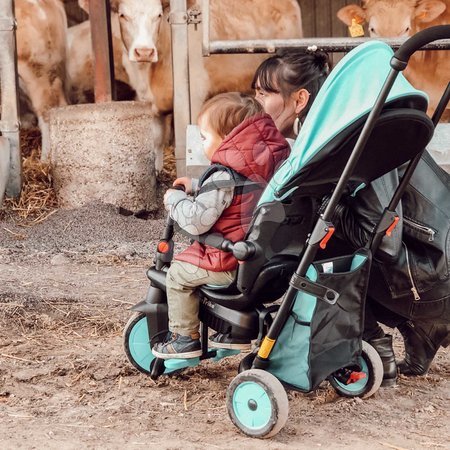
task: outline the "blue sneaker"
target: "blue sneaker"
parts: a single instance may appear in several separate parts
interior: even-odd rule
[[[155,345],[152,350],[153,355],[162,359],[189,359],[198,357],[202,355],[201,344],[199,338],[199,333],[196,333],[190,336],[183,336],[176,333],[169,332],[165,341]]]
[[[237,350],[244,351],[251,351],[251,342],[248,338],[244,338],[233,336],[229,333],[215,333],[209,337],[208,345],[212,348],[223,349]]]

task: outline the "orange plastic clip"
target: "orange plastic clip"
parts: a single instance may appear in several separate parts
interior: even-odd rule
[[[327,228],[329,229],[328,230],[326,236],[323,238],[319,245],[321,249],[325,249],[328,242],[332,236],[335,230],[335,228],[331,226]]]
[[[350,375],[349,380],[348,378],[346,385],[351,384],[357,382],[362,379],[366,378],[366,374],[363,372],[352,372]]]
[[[397,215],[394,219],[393,223],[390,225],[388,229],[387,229],[385,234],[390,237],[393,231],[397,225],[400,219]]]
[[[166,241],[160,241],[158,244],[157,249],[159,253],[166,253],[169,251],[170,247],[169,243]]]

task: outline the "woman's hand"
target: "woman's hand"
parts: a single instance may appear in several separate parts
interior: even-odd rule
[[[192,181],[190,178],[186,177],[179,177],[181,178],[177,178],[173,183],[173,186],[183,186],[186,193],[187,194],[192,194]]]

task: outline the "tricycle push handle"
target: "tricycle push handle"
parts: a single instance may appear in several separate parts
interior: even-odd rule
[[[414,53],[424,46],[437,40],[450,38],[450,25],[440,25],[425,29],[412,36],[412,37],[405,42],[401,46],[395,53],[391,61],[391,67],[399,71],[404,70],[407,66],[409,59],[412,55]]]

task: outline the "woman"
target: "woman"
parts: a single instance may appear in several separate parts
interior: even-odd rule
[[[253,84],[257,98],[285,137],[292,141],[298,132],[319,90],[329,73],[331,67],[327,54],[320,52],[311,52],[292,51],[271,57],[264,61],[256,71]],[[401,373],[408,375],[421,375],[427,371],[439,347],[450,343],[450,328],[447,322],[437,323],[436,319],[421,320],[421,314],[411,317],[406,310],[396,311],[397,302],[392,296],[388,286],[386,290],[368,289],[374,295],[367,297],[366,314],[366,324],[363,338],[375,348],[382,358],[384,369],[384,386],[396,385],[397,367],[392,346],[392,336],[386,335],[379,325],[379,321],[390,327],[397,327],[402,334],[405,344],[405,359],[398,365]],[[335,225],[339,224],[344,251],[348,251],[348,245],[357,248],[365,244],[371,230],[376,223],[398,183],[398,174],[396,170],[375,181],[355,198],[352,202],[337,210]],[[409,268],[405,263],[406,258],[403,240],[409,238],[399,225],[391,239],[383,239],[375,259],[372,285],[377,284],[380,268],[385,268],[384,272],[404,271]],[[435,164],[427,160],[428,156],[424,155],[417,171],[419,178],[428,181],[430,176],[441,181],[440,193],[448,194],[449,188]],[[411,181],[409,188],[410,194],[402,201],[411,203],[411,216],[420,199],[418,195],[412,200],[414,188]],[[440,200],[430,195],[431,199],[426,204],[434,209]],[[427,295],[432,297],[434,286],[427,287]],[[447,257],[445,247],[440,249],[443,256],[438,263]],[[401,216],[402,210],[400,205],[398,211]],[[432,168],[427,172],[425,166]],[[441,289],[447,288],[445,282]],[[433,248],[433,256],[437,252]]]
[[[305,118],[312,104],[331,69],[331,65],[327,54],[322,52],[292,51],[273,56],[265,60],[258,68],[255,74],[253,84],[257,99],[263,107],[265,112],[271,116],[280,132],[292,143],[296,137]]]
[[[424,153],[402,198],[402,205],[396,210],[402,221],[401,233],[383,240],[383,244],[388,244],[393,251],[387,258],[379,251],[375,256],[369,284],[364,337],[379,351],[385,366],[385,384],[395,384],[397,368],[392,348],[392,337],[384,334],[378,322],[399,330],[405,341],[405,358],[398,365],[399,372],[408,376],[426,374],[440,346],[447,347],[450,343],[450,280],[449,265],[450,227],[450,176],[442,170],[428,153]],[[402,167],[373,182],[370,186],[348,201],[346,208],[340,208],[336,222],[344,240],[356,247],[362,245],[386,206],[404,171]]]
[[[255,74],[252,86],[255,90],[257,100],[262,106],[265,112],[270,115],[279,131],[288,141],[292,145],[301,125],[329,72],[331,66],[327,54],[319,52],[289,51],[291,52],[278,54],[267,59],[259,66]],[[214,342],[209,341],[211,346],[219,348],[221,344],[226,344],[229,349],[241,349],[243,345],[250,345],[250,342],[236,341],[230,334],[222,334],[214,336]]]

